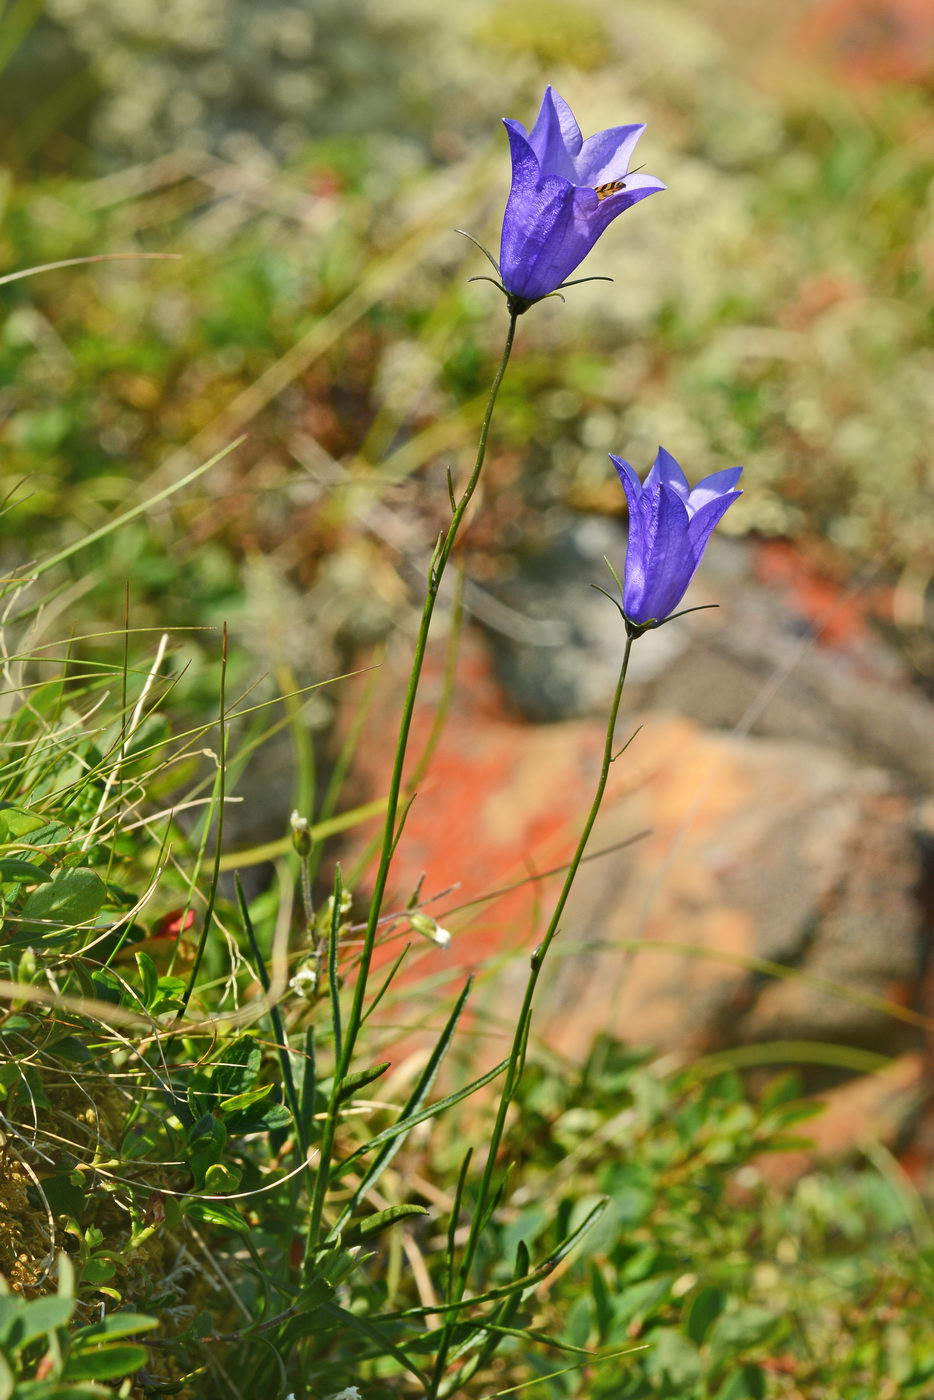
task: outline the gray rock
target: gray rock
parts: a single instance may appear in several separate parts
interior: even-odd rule
[[[602,712],[615,684],[625,640],[624,626],[617,609],[592,586],[615,590],[605,557],[619,570],[625,555],[625,533],[618,523],[601,516],[567,514],[548,524],[534,547],[515,556],[513,575],[500,580],[485,607],[473,593],[466,600],[487,630],[497,674],[511,704],[532,722],[554,722]],[[687,644],[687,634],[677,623],[658,632],[651,647],[635,648],[631,673],[636,681],[648,682],[671,665]]]

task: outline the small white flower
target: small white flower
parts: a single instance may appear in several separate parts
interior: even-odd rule
[[[307,1000],[312,1000],[316,992],[318,983],[318,973],[313,963],[306,963],[299,967],[294,976],[289,980],[289,987],[297,995]]]
[[[293,810],[290,817],[290,825],[293,832],[297,834],[307,832],[309,828],[309,823],[307,818],[301,816],[297,810]],[[286,1400],[294,1400],[294,1396],[290,1397],[286,1397]]]
[[[448,930],[442,927],[432,918],[419,912],[415,912],[408,915],[411,926],[414,930],[427,938],[441,948],[446,948],[451,944],[452,936]]]
[[[362,1400],[361,1394],[357,1386],[350,1386],[328,1397],[327,1400]]]

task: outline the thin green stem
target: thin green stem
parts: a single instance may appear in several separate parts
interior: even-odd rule
[[[340,1089],[351,1063],[359,1030],[363,1021],[368,979],[379,926],[384,895],[397,836],[397,821],[407,748],[432,617],[446,566],[455,545],[462,522],[478,485],[485,458],[492,416],[513,346],[518,314],[511,313],[502,355],[491,386],[481,427],[475,463],[469,480],[454,510],[446,532],[440,537],[430,563],[427,588],[401,718],[389,788],[381,850],[358,965],[353,997],[344,1034],[343,1044],[335,1071],[330,1101],[322,1132],[317,1170],[325,1183],[329,1175],[340,1100]],[[319,1214],[313,1221],[307,1237],[306,1260],[316,1248],[322,1222]]]
[[[614,755],[614,735],[634,637],[627,636],[619,675],[608,719],[600,773],[590,809],[573,856],[568,864],[564,881],[544,936],[531,956],[531,968],[517,1025],[496,1117],[490,1140],[475,1207],[457,1278],[456,1295],[448,1298],[447,1303],[460,1301],[465,1290],[481,1234],[488,1216],[488,1206],[493,1194],[493,1180],[509,1107],[518,1089],[524,1067],[531,1022],[534,995],[545,958],[556,934],[603,799]],[[431,1381],[425,1400],[438,1400],[452,1338],[452,1327],[449,1323],[442,1336]]]
[[[226,764],[227,760],[226,737],[226,678],[228,659],[228,636],[227,623],[223,622],[219,706],[218,770],[215,787],[216,805],[216,821],[215,852],[212,877],[201,933],[192,965],[176,1017],[176,1023],[185,1016],[197,979],[213,920],[214,910],[220,876],[220,861],[223,844],[223,838],[226,792]],[[210,814],[205,823],[205,843],[210,826]]]

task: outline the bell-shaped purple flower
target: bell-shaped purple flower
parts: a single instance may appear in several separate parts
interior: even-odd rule
[[[502,234],[500,264],[503,286],[520,303],[530,304],[557,289],[585,257],[605,229],[622,211],[666,186],[652,176],[628,172],[633,151],[645,126],[638,124],[609,128],[584,140],[569,105],[549,85],[531,133],[518,121],[505,119],[512,159],[512,184],[505,211]]]
[[[626,493],[629,512],[629,531],[623,587],[622,611],[626,621],[640,628],[648,624],[660,624],[674,612],[684,595],[698,566],[712,531],[732,503],[743,493],[736,486],[743,468],[731,468],[711,474],[691,490],[676,460],[662,446],[644,483],[630,464],[610,453]]]

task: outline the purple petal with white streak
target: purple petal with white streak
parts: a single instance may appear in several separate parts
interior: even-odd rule
[[[693,514],[711,501],[734,489],[741,476],[742,468],[730,468],[714,473],[703,479],[691,491],[688,503],[689,511]]]

